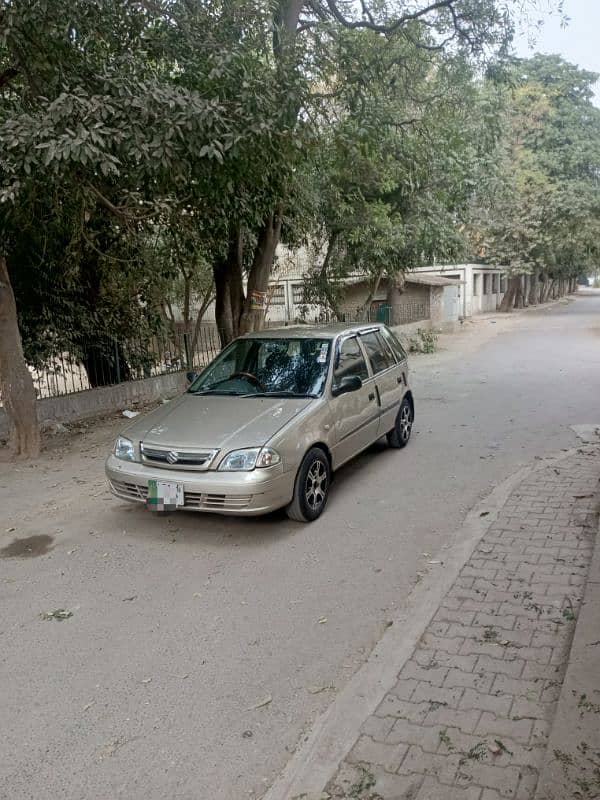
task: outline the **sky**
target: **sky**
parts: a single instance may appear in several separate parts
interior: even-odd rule
[[[553,53],[559,54],[566,60],[588,70],[600,73],[600,0],[564,0],[564,12],[571,19],[565,28],[561,28],[559,16],[546,16],[543,27],[535,34],[536,42],[533,50],[529,48],[525,26],[520,26],[515,42],[516,54],[521,57],[530,57],[534,52]],[[600,82],[596,86],[595,104],[600,107]]]

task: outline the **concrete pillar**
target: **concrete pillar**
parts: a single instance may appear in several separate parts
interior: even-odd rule
[[[444,321],[443,296],[444,286],[430,286],[430,317],[432,328],[442,328]]]

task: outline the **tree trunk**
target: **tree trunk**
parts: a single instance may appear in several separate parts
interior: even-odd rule
[[[362,305],[358,307],[357,314],[360,319],[366,311],[370,321],[370,307],[376,293],[378,292],[383,274],[380,270],[375,276],[370,288],[368,296]]]
[[[285,186],[283,186],[278,204],[274,205],[274,210],[266,216],[258,235],[258,240],[248,279],[247,294],[244,298],[242,279],[241,233],[238,238],[238,257],[214,265],[216,317],[222,346],[240,334],[261,329],[264,324],[266,299],[271,270],[281,231],[283,202],[285,198]],[[280,78],[281,100],[287,110],[283,116],[286,126],[292,127],[300,110],[300,105],[294,94],[288,91],[289,83],[288,76],[294,74],[294,81],[297,76],[297,55],[295,51],[295,43],[301,12],[306,0],[277,0],[273,5],[273,53]]]
[[[327,249],[318,277],[319,300],[326,300],[327,309],[333,313],[337,320],[341,321],[343,317],[342,309],[339,306],[338,299],[334,290],[332,290],[328,275],[328,271],[339,237],[339,232],[332,232],[329,237]]]
[[[518,291],[520,291],[520,283],[521,279],[520,276],[511,276],[508,281],[508,285],[499,308],[500,312],[511,312],[514,306]]]
[[[191,293],[191,276],[183,270],[181,270],[183,275],[184,285],[184,299],[183,314],[184,330],[189,334],[190,315]]]
[[[389,307],[389,316],[388,325],[393,326],[401,324],[401,316],[402,296],[404,292],[404,287],[405,281],[403,276],[397,279],[391,276],[388,280],[388,286],[386,300]]]
[[[524,295],[523,286],[524,280],[523,276],[519,276],[518,281],[516,285],[516,290],[514,304],[515,309],[522,309],[524,306]]]
[[[539,301],[539,273],[535,271],[531,274],[530,283],[528,301],[528,305],[537,305]]]
[[[207,309],[214,299],[214,288],[212,285],[204,295],[202,299],[200,308],[198,312],[194,328],[191,348],[192,350],[192,354],[196,352],[200,331],[202,321]]]
[[[9,420],[9,447],[14,455],[35,458],[40,454],[40,437],[37,413],[37,400],[32,378],[24,358],[18,323],[16,305],[5,258],[0,255],[0,394]]]
[[[230,237],[228,252],[224,258],[217,260],[213,266],[213,272],[215,283],[215,316],[221,345],[223,348],[240,334],[240,320],[244,303],[244,296],[242,274],[243,240],[241,230],[235,228]]]
[[[276,250],[280,237],[282,221],[281,209],[279,208],[266,218],[260,230],[252,264],[248,278],[247,294],[244,304],[240,322],[240,334],[261,330],[264,325],[269,280]]]
[[[541,289],[540,294],[540,303],[546,303],[549,297],[551,284],[550,279],[547,273],[543,273],[543,277]]]

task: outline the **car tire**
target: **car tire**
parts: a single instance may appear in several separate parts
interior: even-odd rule
[[[327,455],[321,448],[315,447],[310,449],[304,458],[298,472],[295,483],[293,499],[286,509],[286,513],[290,519],[299,522],[311,522],[317,519],[323,512],[327,502],[331,480],[331,469]]]
[[[410,439],[414,418],[414,414],[411,402],[406,395],[402,401],[396,419],[394,427],[387,435],[387,440],[390,447],[398,449],[406,446]]]

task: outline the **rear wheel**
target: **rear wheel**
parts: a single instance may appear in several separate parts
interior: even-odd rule
[[[405,396],[402,401],[395,423],[394,427],[387,435],[387,440],[390,447],[395,448],[402,448],[407,445],[411,435],[414,415],[413,414],[412,406],[409,399]]]
[[[326,506],[331,478],[331,468],[326,454],[321,448],[315,447],[310,450],[304,458],[298,472],[295,483],[293,500],[285,510],[290,519],[300,522],[310,522],[316,520],[322,513]]]

